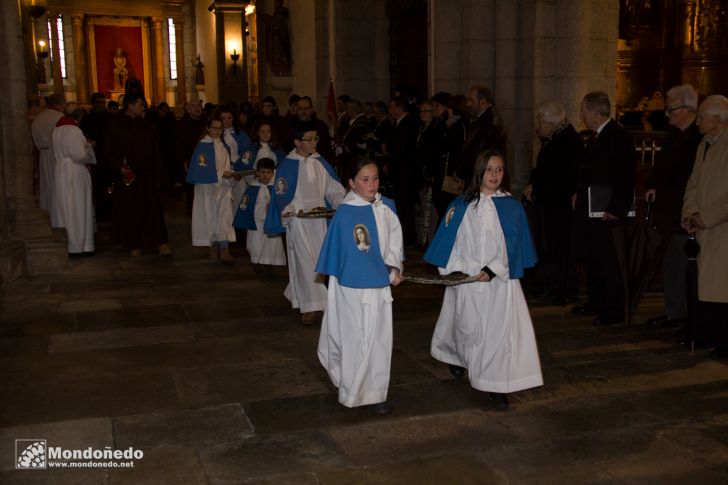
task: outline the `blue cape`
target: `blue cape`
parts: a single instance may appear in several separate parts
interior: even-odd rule
[[[234,168],[236,171],[249,170],[255,169],[254,161],[256,160],[260,147],[260,143],[254,143],[249,145],[240,155],[240,159],[235,163]],[[275,162],[277,167],[286,157],[286,155],[281,148],[278,147],[273,151],[276,157]]]
[[[352,288],[382,288],[390,285],[389,276],[389,269],[382,258],[378,238],[378,233],[373,209],[370,204],[359,206],[347,204],[340,204],[332,220],[321,248],[316,269],[317,273],[335,276],[341,285]],[[365,244],[359,244],[356,232],[366,235]],[[382,201],[394,211],[394,203],[389,199],[382,197]]]
[[[520,202],[510,196],[492,197],[505,238],[510,279],[517,279],[523,277],[525,268],[533,267],[538,262],[526,215]],[[423,257],[427,262],[442,268],[447,266],[454,245],[458,230],[462,221],[469,203],[465,202],[464,197],[460,196],[451,203],[446,212],[446,216],[440,224],[433,240]]]
[[[286,230],[282,224],[282,210],[293,200],[296,190],[299,165],[299,160],[292,158],[285,158],[278,166],[276,170],[276,178],[272,195],[265,223],[264,232],[271,235],[283,234]],[[341,183],[333,168],[324,158],[319,155],[317,159],[333,179]],[[331,207],[330,202],[325,200],[327,209]]]
[[[242,198],[233,222],[233,226],[238,229],[253,230],[257,230],[257,226],[255,222],[254,213],[261,185],[251,185],[246,190]],[[268,184],[266,187],[272,195],[273,187]]]
[[[190,160],[188,172],[186,178],[186,182],[192,184],[209,184],[218,182],[214,144],[212,141],[200,141],[197,145]]]

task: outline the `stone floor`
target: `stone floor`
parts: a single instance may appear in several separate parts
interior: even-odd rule
[[[659,310],[659,295],[648,295],[632,327],[593,328],[588,319],[565,316],[561,308],[531,302],[546,386],[513,395],[510,412],[496,412],[482,395],[450,376],[446,367],[429,357],[428,347],[442,297],[441,288],[405,284],[395,289],[395,336],[390,395],[393,412],[384,418],[338,406],[334,390],[315,356],[318,328],[303,327],[282,294],[286,276],[281,270],[273,282],[256,277],[241,248],[232,249],[238,260],[230,265],[205,260],[206,251],[189,246],[188,220],[172,213],[168,219],[175,255],[169,259],[151,255],[134,258],[100,238],[97,257],[73,260],[67,273],[32,277],[0,288],[0,384],[3,396],[0,407],[0,482],[69,484],[226,483],[314,484],[637,483],[728,483],[728,363],[710,359],[706,351],[689,352],[672,344],[672,330],[650,330],[640,323]],[[145,453],[132,469],[15,470],[15,439],[42,439],[66,449],[137,448]],[[411,273],[426,271],[418,253],[411,253],[407,267]]]

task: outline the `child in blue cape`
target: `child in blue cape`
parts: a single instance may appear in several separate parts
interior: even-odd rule
[[[265,233],[271,235],[286,234],[289,283],[283,295],[291,301],[292,307],[300,309],[302,325],[311,325],[320,319],[326,305],[327,293],[322,280],[316,273],[315,268],[327,228],[327,219],[295,217],[300,211],[307,212],[320,208],[336,208],[345,195],[345,191],[331,165],[317,153],[318,138],[315,126],[309,122],[299,121],[294,126],[293,132],[295,149],[278,165],[275,178],[274,189],[265,223]]]
[[[275,161],[269,158],[263,158],[257,161],[255,176],[250,176],[243,178],[243,185],[247,186],[241,199],[233,224],[236,229],[247,229],[246,244],[254,269],[258,270],[258,265],[266,265],[268,274],[272,275],[272,265],[285,266],[286,262],[281,235],[269,237],[265,234],[263,229],[271,197],[275,172]]]
[[[231,153],[229,147],[222,138],[223,124],[221,118],[212,116],[207,123],[207,133],[200,141],[194,151],[190,162],[186,181],[194,186],[194,197],[192,215],[192,246],[209,246],[209,260],[233,261],[229,251],[229,242],[236,242],[233,223],[232,188],[235,183],[235,176],[231,164]]]
[[[518,279],[523,276],[524,269],[536,265],[536,257],[525,213],[520,203],[507,192],[509,183],[503,155],[490,149],[477,157],[473,178],[467,191],[451,203],[425,256],[425,260],[437,266],[442,275],[458,272],[477,277],[479,281],[446,288],[442,308],[432,339],[431,354],[434,358],[450,365],[451,372],[460,379],[467,371],[472,388],[488,392],[499,410],[508,409],[507,393],[543,385],[534,331],[525,298]]]
[[[236,171],[252,169],[257,166],[257,161],[263,158],[269,158],[273,160],[276,166],[283,161],[286,156],[283,150],[277,142],[271,123],[264,119],[255,122],[251,131],[252,144],[241,154],[241,158],[236,166]]]
[[[377,165],[369,159],[363,157],[352,160],[353,165],[348,183],[350,190],[339,206],[326,235],[315,271],[329,276],[327,304],[322,323],[318,349],[319,360],[326,369],[333,383],[338,389],[339,402],[348,407],[374,405],[374,412],[381,414],[388,412],[387,398],[392,350],[392,298],[390,286],[400,284],[404,257],[401,225],[395,211],[393,201],[378,194],[379,178]]]

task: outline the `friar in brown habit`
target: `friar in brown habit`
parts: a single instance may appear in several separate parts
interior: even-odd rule
[[[132,256],[138,256],[144,251],[157,252],[161,255],[170,255],[171,251],[167,243],[167,231],[161,202],[159,185],[165,180],[164,166],[154,126],[144,118],[145,106],[144,99],[131,92],[124,101],[126,107],[124,113],[110,120],[105,149],[105,157],[112,173],[116,174],[113,197],[114,201],[113,214],[113,234],[120,244],[131,251]]]

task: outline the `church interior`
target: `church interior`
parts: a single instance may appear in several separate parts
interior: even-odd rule
[[[173,261],[149,257],[132,260],[106,240],[96,258],[70,261],[62,235],[53,230],[33,191],[33,149],[27,116],[28,100],[57,94],[88,108],[93,93],[101,92],[107,101],[122,101],[128,82],[138,82],[150,107],[163,102],[180,118],[188,101],[218,104],[249,101],[256,107],[269,95],[283,108],[292,94],[309,95],[320,118],[325,120],[329,88],[363,101],[387,101],[403,87],[425,100],[442,91],[463,94],[476,83],[491,87],[508,133],[507,157],[513,191],[518,195],[528,182],[540,145],[535,129],[537,106],[550,101],[562,103],[577,130],[583,94],[597,90],[608,93],[615,117],[633,137],[635,162],[643,184],[667,133],[664,93],[676,84],[691,83],[702,97],[725,93],[728,86],[728,0],[3,0],[0,4],[0,82],[6,89],[0,108],[0,364],[8,373],[0,380],[6,397],[0,411],[0,456],[13,456],[14,439],[43,438],[70,448],[136,447],[146,453],[133,469],[17,471],[10,459],[0,462],[0,483],[683,483],[728,481],[728,367],[699,353],[676,349],[668,332],[650,333],[639,325],[595,329],[583,318],[565,316],[563,308],[531,307],[547,386],[518,394],[515,411],[504,414],[484,409],[479,397],[429,358],[429,340],[442,296],[441,288],[401,287],[395,294],[395,342],[392,383],[393,414],[381,419],[337,408],[332,387],[316,359],[317,330],[300,326],[283,297],[284,272],[265,282],[245,263],[212,267],[189,244],[189,217],[180,203],[172,202],[167,217],[175,252]],[[637,315],[644,318],[660,306],[659,294],[648,294]],[[419,252],[410,267],[425,272]]]

